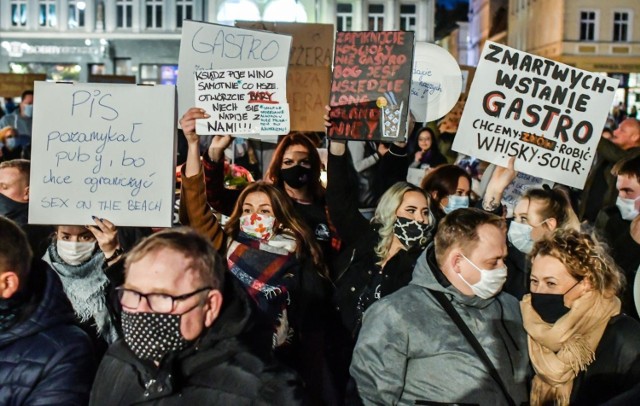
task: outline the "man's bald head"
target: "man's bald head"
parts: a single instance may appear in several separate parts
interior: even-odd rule
[[[611,141],[623,150],[627,150],[636,147],[640,147],[640,121],[634,118],[628,118],[621,122],[620,126],[614,131]]]

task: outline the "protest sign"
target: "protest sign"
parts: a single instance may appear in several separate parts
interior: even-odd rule
[[[404,141],[406,135],[409,97],[411,81],[414,36],[413,32],[385,31],[381,32],[337,32],[330,98],[330,116],[332,123],[328,133],[330,138],[339,139],[364,140]]]
[[[242,28],[255,29],[261,29],[282,34],[292,35],[292,42],[287,81],[287,99],[290,107],[291,131],[325,131],[323,115],[326,113],[323,107],[329,104],[329,94],[326,90],[330,88],[331,80],[331,69],[333,46],[334,26],[330,24],[242,21],[237,21],[235,25]]]
[[[29,224],[71,224],[80,225],[93,224],[92,216],[108,219],[118,226],[147,226],[170,227],[172,220],[172,205],[175,183],[175,88],[171,86],[142,86],[119,84],[81,84],[36,82],[30,184]]]
[[[249,68],[287,67],[288,63],[291,45],[291,36],[245,29],[229,26],[185,20],[183,24],[179,60],[179,68],[177,85],[178,89],[178,115],[182,116],[189,108],[195,106],[195,72],[199,70]]]
[[[542,188],[542,185],[546,184],[551,187],[553,183],[544,179],[523,173],[518,172],[516,178],[508,185],[503,194],[501,202],[507,210],[507,217],[512,217],[514,208],[520,199],[528,189],[535,188]]]
[[[286,67],[281,67],[267,68],[201,70],[195,72],[196,106],[205,110],[210,115],[209,119],[196,120],[196,133],[203,135],[251,135],[255,136],[264,135],[281,135],[289,133],[289,109],[286,100]]]
[[[409,107],[417,122],[428,122],[436,120],[442,117],[450,111],[458,100],[462,89],[462,74],[455,59],[445,50],[438,45],[420,42],[415,45],[410,98]]]
[[[483,50],[452,148],[458,152],[473,156],[505,167],[510,156],[516,156],[515,170],[581,189],[585,182],[618,84],[617,80],[582,70],[544,58],[488,41]]]

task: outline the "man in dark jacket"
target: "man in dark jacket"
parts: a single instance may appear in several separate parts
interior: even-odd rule
[[[18,224],[25,232],[32,250],[36,258],[41,258],[45,252],[50,240],[50,236],[53,230],[50,226],[36,225],[28,224],[30,168],[30,161],[25,159],[15,159],[6,161],[0,163],[0,215],[12,220]]]
[[[598,215],[595,226],[597,230],[611,249],[612,256],[616,263],[624,272],[630,288],[626,289],[623,295],[623,312],[634,318],[638,319],[638,314],[634,304],[632,287],[637,270],[640,265],[640,245],[632,237],[630,232],[632,221],[639,215],[640,207],[640,155],[634,158],[621,161],[614,167],[614,171],[617,175],[616,180],[616,186],[618,195],[615,205],[604,208]]]
[[[247,345],[250,312],[247,299],[230,278],[225,282],[223,262],[208,241],[190,229],[169,229],[147,238],[128,254],[125,263],[125,283],[118,289],[122,308],[121,320],[124,339],[111,345],[100,366],[91,395],[91,405],[124,405],[145,403],[163,405],[293,405],[301,403],[300,387],[294,374],[259,355]]]
[[[86,405],[95,369],[90,340],[81,329],[74,325],[75,317],[55,274],[40,261],[41,268],[30,269],[32,254],[24,233],[14,222],[0,216],[0,405]]]
[[[636,119],[630,118],[623,121],[617,129],[613,131],[613,136],[609,139],[603,136],[598,145],[596,157],[580,197],[580,202],[577,213],[581,221],[594,222],[598,213],[603,208],[615,204],[617,194],[615,176],[610,173],[616,162],[633,156],[640,153],[640,122]]]

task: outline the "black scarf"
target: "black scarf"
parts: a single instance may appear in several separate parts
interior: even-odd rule
[[[0,299],[0,333],[8,330],[19,321],[21,315],[26,303],[21,294],[16,294],[12,297],[7,299]]]
[[[0,193],[0,215],[8,218],[16,223],[21,226],[28,224],[28,203],[24,203],[15,201]]]

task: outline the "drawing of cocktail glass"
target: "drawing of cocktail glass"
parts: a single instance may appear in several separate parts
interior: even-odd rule
[[[396,138],[399,136],[401,124],[400,123],[403,105],[402,101],[399,105],[395,104],[388,104],[380,109],[382,110],[381,119],[382,133],[383,137]]]

